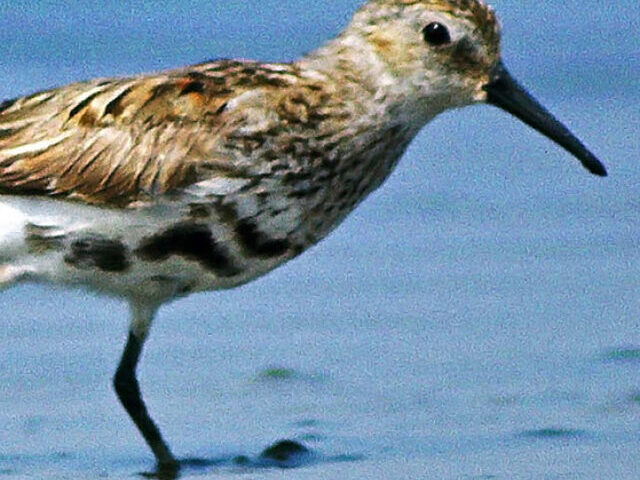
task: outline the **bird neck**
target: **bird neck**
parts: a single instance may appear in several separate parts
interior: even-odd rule
[[[339,96],[365,116],[374,115],[381,121],[388,124],[402,124],[417,132],[432,116],[425,118],[423,112],[416,108],[416,94],[414,90],[402,82],[366,39],[355,31],[347,30],[318,49],[308,54],[295,63],[304,70],[312,70],[324,75],[333,86]]]

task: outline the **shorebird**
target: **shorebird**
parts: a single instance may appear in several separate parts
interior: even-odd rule
[[[323,46],[292,63],[260,63],[251,61],[221,60],[148,75],[81,82],[3,102],[0,107],[0,282],[4,288],[25,280],[75,286],[127,300],[131,311],[129,336],[113,381],[118,397],[153,452],[160,470],[177,471],[179,464],[146,409],[136,377],[136,366],[156,310],[166,302],[200,291],[231,288],[255,279],[296,256],[325,237],[370,193],[386,179],[413,138],[427,122],[445,110],[483,102],[500,107],[564,147],[595,175],[606,176],[605,167],[583,144],[515,81],[500,59],[500,27],[492,9],[477,0],[369,0],[355,14],[345,30]]]

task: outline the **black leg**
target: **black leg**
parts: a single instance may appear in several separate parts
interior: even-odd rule
[[[160,472],[177,472],[179,468],[178,463],[163,439],[159,430],[149,415],[146,407],[142,398],[138,382],[136,378],[136,368],[142,348],[143,342],[138,339],[135,334],[130,332],[126,346],[115,375],[113,383],[119,399],[151,449],[156,458]]]

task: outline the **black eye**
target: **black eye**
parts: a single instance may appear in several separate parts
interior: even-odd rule
[[[429,44],[433,46],[439,46],[447,44],[451,42],[451,38],[447,27],[442,24],[438,22],[433,22],[426,26],[422,31],[425,41]]]

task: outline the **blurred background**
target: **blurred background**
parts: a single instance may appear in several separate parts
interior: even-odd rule
[[[316,453],[303,467],[285,472],[261,469],[259,478],[324,479],[403,478],[636,479],[640,468],[640,75],[640,10],[635,2],[582,0],[493,1],[504,26],[504,62],[531,92],[574,131],[608,165],[609,178],[594,178],[564,151],[506,114],[486,105],[440,115],[419,135],[392,177],[319,246],[264,278],[236,290],[196,295],[163,308],[157,320],[139,370],[142,389],[151,411],[177,455],[219,460],[219,466],[184,474],[219,478],[256,473],[233,465],[235,455],[254,456],[281,437],[302,442]],[[84,293],[27,285],[1,293],[0,304],[0,478],[121,478],[153,467],[152,457],[112,392],[110,381],[126,339],[127,309],[122,303]],[[247,58],[287,62],[340,32],[361,2],[226,1],[42,1],[20,2],[1,0],[0,5],[0,98],[9,98],[83,79],[161,70],[217,58]]]

